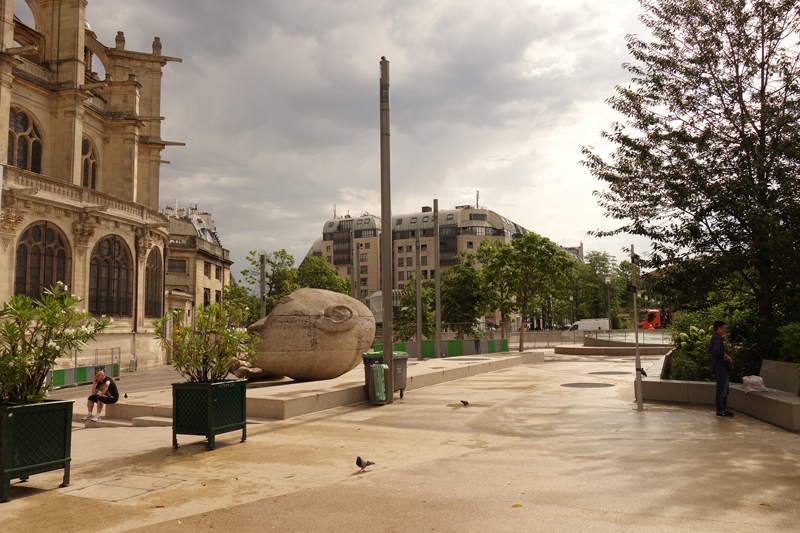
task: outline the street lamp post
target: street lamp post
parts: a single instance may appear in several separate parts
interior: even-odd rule
[[[608,315],[609,325],[609,329],[611,329],[611,317],[610,296],[610,292],[611,276],[609,275],[605,275],[605,282],[607,289]]]

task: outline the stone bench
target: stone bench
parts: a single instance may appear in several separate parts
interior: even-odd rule
[[[732,410],[792,431],[800,431],[800,396],[794,393],[777,390],[771,390],[767,392],[745,392],[743,384],[731,384],[728,400],[728,407]],[[677,403],[701,404],[715,406],[716,383],[712,382],[665,380],[660,377],[666,356],[645,370],[650,377],[642,379],[642,392],[644,401],[659,401]],[[777,384],[768,365],[764,384],[769,387],[768,378]],[[785,372],[785,368],[778,368],[778,372]]]

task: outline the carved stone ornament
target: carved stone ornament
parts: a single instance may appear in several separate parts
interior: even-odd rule
[[[12,208],[5,208],[0,213],[0,233],[7,235],[16,235],[18,230],[24,219],[23,211],[18,211]]]
[[[150,248],[155,244],[154,236],[152,231],[147,230],[137,237],[136,244],[138,251],[140,261],[144,261]]]
[[[75,242],[76,246],[84,247],[88,247],[88,241],[95,233],[95,226],[84,222],[73,222],[73,229],[75,237]]]

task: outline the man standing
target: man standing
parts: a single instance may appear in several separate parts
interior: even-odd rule
[[[100,421],[100,417],[104,404],[112,404],[117,402],[119,398],[118,390],[114,381],[111,377],[107,377],[102,370],[97,372],[92,385],[92,394],[89,396],[87,406],[88,414],[81,419],[84,420]],[[97,405],[97,414],[92,416],[95,404]]]
[[[710,368],[716,379],[716,416],[719,418],[733,418],[734,414],[727,411],[727,397],[729,392],[730,374],[730,364],[732,364],[732,358],[726,353],[723,338],[726,333],[726,329],[725,324],[721,321],[715,321],[713,325],[714,333],[712,336],[710,346]]]

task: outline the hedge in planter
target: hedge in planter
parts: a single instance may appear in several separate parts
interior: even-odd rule
[[[46,401],[46,377],[58,358],[68,350],[82,347],[86,341],[94,339],[111,321],[107,320],[92,321],[90,315],[77,307],[81,300],[69,293],[66,286],[59,283],[35,300],[23,295],[16,296],[0,307],[0,497],[4,502],[10,498],[10,483],[12,479],[24,479],[33,474],[55,470],[64,469],[63,486],[69,483],[69,471],[71,444],[72,401]]]
[[[156,337],[169,352],[176,369],[186,378],[187,383],[173,383],[173,446],[178,447],[177,434],[202,435],[208,439],[207,449],[215,449],[215,435],[242,429],[242,441],[246,440],[246,380],[224,380],[243,353],[248,358],[256,353],[259,339],[248,335],[246,329],[237,327],[245,318],[247,309],[221,304],[214,304],[196,310],[194,329],[184,323],[183,310],[176,310],[154,322]]]

